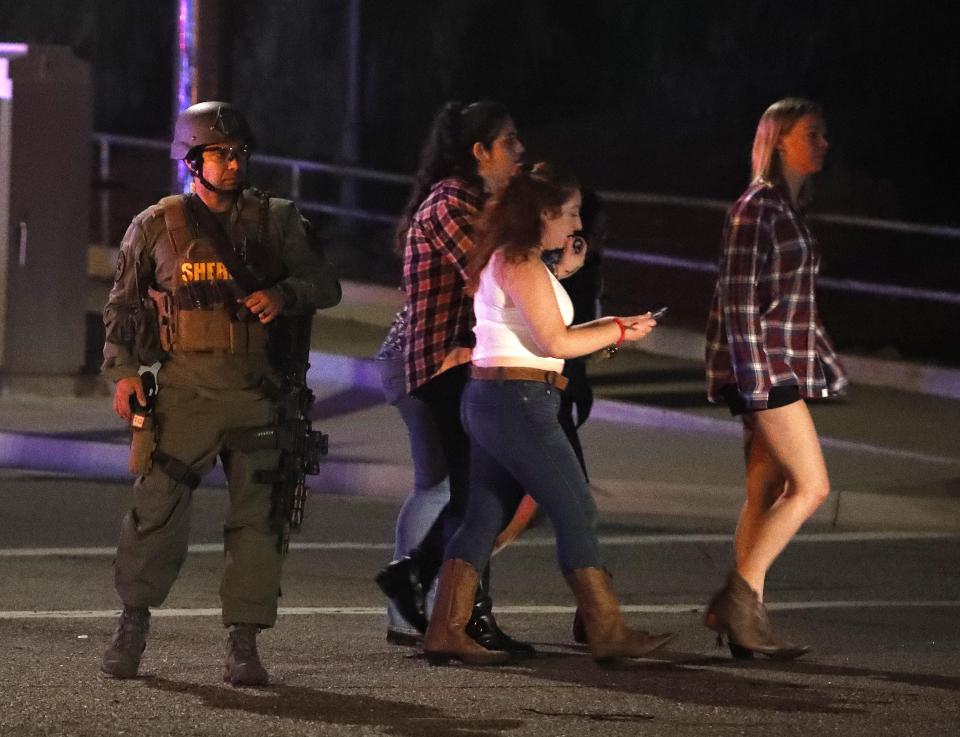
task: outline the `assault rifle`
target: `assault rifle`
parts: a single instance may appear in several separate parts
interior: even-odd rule
[[[271,484],[273,488],[270,516],[271,523],[278,532],[278,548],[283,554],[289,549],[289,530],[299,529],[302,523],[309,488],[305,476],[318,474],[321,457],[328,453],[328,436],[312,427],[310,413],[315,397],[307,382],[311,316],[277,317],[275,328],[271,325],[271,354],[281,371],[282,379],[281,386],[265,381],[260,387],[276,406],[276,419],[273,426],[229,431],[224,439],[225,445],[240,450],[277,449],[281,451],[278,467],[274,470],[259,470],[254,473],[254,482]]]
[[[280,543],[281,551],[286,553],[289,543],[289,534],[283,531],[289,522],[289,529],[299,529],[302,523],[308,491],[304,476],[319,474],[320,458],[328,453],[329,439],[327,435],[312,428],[310,414],[315,398],[307,383],[311,326],[312,316],[278,317],[276,328],[271,331],[271,351],[281,367],[282,383],[279,396],[275,398],[277,405],[277,447],[282,451],[278,471],[258,471],[256,481],[275,485],[271,508],[271,519],[282,529]]]

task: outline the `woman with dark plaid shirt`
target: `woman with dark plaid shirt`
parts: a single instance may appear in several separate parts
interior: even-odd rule
[[[446,103],[435,117],[421,155],[412,193],[397,230],[398,245],[403,257],[403,281],[406,294],[404,362],[406,390],[432,420],[440,448],[433,448],[449,474],[449,503],[417,546],[379,572],[376,582],[406,621],[422,632],[427,627],[425,596],[441,565],[444,546],[463,518],[469,484],[470,443],[460,421],[460,400],[465,386],[474,339],[473,301],[466,289],[467,259],[474,246],[474,220],[488,195],[498,192],[517,170],[524,149],[509,111],[499,102],[483,100],[470,104]],[[533,655],[533,648],[506,635],[498,627],[491,608],[487,570],[468,627],[469,634],[484,647],[526,658]]]
[[[743,420],[748,488],[734,537],[736,566],[709,605],[705,624],[726,636],[735,657],[751,657],[754,651],[776,658],[796,658],[810,649],[789,643],[773,633],[763,602],[765,575],[776,558],[829,493],[829,480],[817,434],[805,400],[843,392],[848,381],[820,321],[815,300],[815,277],[820,263],[817,247],[801,210],[809,198],[810,177],[821,170],[828,147],[822,111],[814,102],[789,97],[770,106],[759,121],[752,152],[752,183],[730,210],[725,227],[718,278],[707,330],[708,397],[712,401],[724,401]]]

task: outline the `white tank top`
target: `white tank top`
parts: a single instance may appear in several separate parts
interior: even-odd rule
[[[542,355],[534,340],[521,312],[502,289],[496,276],[502,259],[502,251],[497,250],[481,273],[474,303],[476,322],[474,329],[476,344],[472,354],[473,363],[483,366],[496,365],[495,358],[524,359],[520,361],[511,360],[510,365],[525,366],[559,372],[563,370],[564,360]],[[564,324],[569,326],[573,322],[574,310],[570,297],[545,264],[541,264],[549,276]]]

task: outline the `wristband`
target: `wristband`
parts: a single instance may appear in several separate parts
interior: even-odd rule
[[[618,327],[620,331],[620,335],[615,344],[617,348],[621,347],[624,341],[626,332],[626,327],[622,320],[618,317],[614,317],[613,321]]]
[[[614,357],[620,349],[625,339],[626,327],[621,319],[615,316],[612,320],[618,327],[620,331],[619,337],[616,342],[606,347],[605,350],[609,358]]]

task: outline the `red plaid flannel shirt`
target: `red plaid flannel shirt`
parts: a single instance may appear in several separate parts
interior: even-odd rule
[[[449,351],[458,347],[473,347],[475,340],[472,329],[474,324],[473,299],[465,293],[468,253],[473,249],[473,220],[478,213],[482,203],[481,195],[462,178],[450,177],[436,183],[413,217],[406,239],[403,278],[409,324],[405,354],[407,386],[411,392],[431,379],[439,369]]]
[[[803,398],[822,397],[845,390],[847,380],[833,347],[819,319],[815,299],[815,280],[820,260],[818,248],[800,212],[793,207],[785,190],[764,181],[752,184],[731,208],[725,225],[718,277],[708,322],[706,361],[709,400],[719,401],[721,387],[734,384],[749,409],[766,409],[771,386],[797,385]]]

